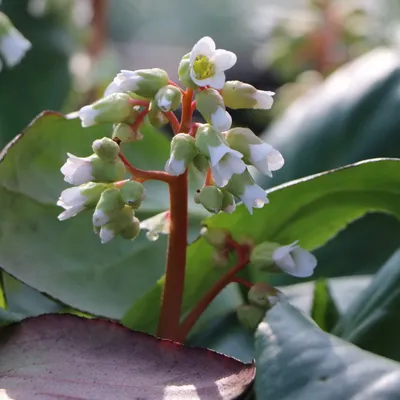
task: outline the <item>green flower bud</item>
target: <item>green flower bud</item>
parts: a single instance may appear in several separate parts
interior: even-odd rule
[[[115,161],[118,157],[120,150],[118,144],[111,139],[106,137],[95,140],[92,145],[92,148],[95,153],[101,160],[110,162]]]
[[[238,81],[226,81],[222,92],[222,96],[226,107],[234,109],[248,108],[263,109],[271,109],[273,102],[273,92],[257,90],[256,88],[249,84]]]
[[[232,123],[232,119],[230,115],[226,112],[224,103],[222,97],[217,90],[211,88],[197,92],[196,97],[196,102],[197,108],[200,112],[206,121],[212,125],[217,131],[222,132],[226,131],[230,128]]]
[[[205,172],[209,166],[209,162],[207,158],[202,154],[201,155],[200,153],[196,155],[193,160],[193,164],[197,170],[201,172]]]
[[[172,138],[171,144],[170,157],[167,161],[165,167],[165,171],[172,175],[176,175],[175,176],[183,174],[188,166],[193,160],[197,154],[197,150],[194,137],[184,133],[179,133]]]
[[[142,184],[133,180],[129,180],[120,188],[120,192],[124,203],[135,209],[139,207],[144,198],[144,188]]]
[[[274,266],[275,263],[273,259],[273,254],[276,249],[280,247],[279,243],[267,242],[267,241],[262,243],[255,246],[252,250],[250,258],[251,264],[260,270],[272,272],[276,270]]]
[[[88,105],[81,108],[79,112],[79,118],[81,119],[83,128],[100,123],[107,123],[122,122],[131,117],[132,113],[134,113],[132,104],[131,103],[131,97],[125,93],[115,93],[100,99],[91,105]]]
[[[234,212],[236,208],[236,203],[233,195],[229,192],[227,190],[221,189],[223,194],[222,205],[222,210],[225,212],[230,214]]]
[[[198,204],[200,204],[210,212],[214,213],[218,213],[222,207],[223,193],[218,187],[214,186],[205,186],[197,191],[194,197],[194,201]]]
[[[165,125],[169,122],[167,117],[165,116],[163,112],[159,110],[157,106],[155,101],[152,101],[151,104],[149,113],[147,114],[147,118],[150,124],[155,127],[157,128],[161,127]]]
[[[171,85],[166,85],[157,92],[155,96],[155,101],[157,106],[161,111],[166,112],[172,111],[176,110],[180,106],[182,99],[182,94],[180,89],[175,86]]]
[[[251,287],[248,293],[248,297],[249,303],[253,305],[261,308],[265,310],[270,309],[274,305],[275,305],[278,300],[279,294],[280,292],[276,289],[268,284],[264,282],[258,282]]]
[[[121,191],[116,188],[109,188],[102,193],[94,212],[92,221],[94,226],[101,226],[109,222],[114,214],[119,211],[122,210],[125,205],[125,203],[121,195]]]
[[[120,236],[125,239],[133,240],[139,235],[140,231],[140,221],[135,217],[133,217],[132,221],[133,222],[120,231]]]
[[[117,139],[122,143],[127,143],[135,141],[138,141],[143,139],[143,137],[142,133],[137,130],[135,132],[128,124],[124,123],[118,123],[114,128],[113,134],[112,137],[113,139]]]
[[[255,330],[259,324],[263,319],[265,315],[265,310],[256,306],[248,304],[244,304],[237,308],[237,316],[240,323],[245,327],[251,330]]]
[[[190,53],[187,53],[181,60],[178,69],[178,74],[180,82],[185,86],[192,89],[197,89],[198,86],[194,83],[190,76]]]
[[[226,247],[226,243],[227,239],[230,235],[230,233],[227,229],[214,227],[210,227],[204,226],[201,230],[200,232],[202,237],[211,245],[216,248],[221,249],[227,248]]]
[[[228,147],[225,140],[223,136],[209,124],[200,124],[197,130],[195,142],[198,149],[203,154],[207,157],[211,156],[210,148],[218,149],[220,147]]]
[[[88,157],[91,163],[92,171],[93,181],[98,182],[115,182],[121,180],[125,177],[126,171],[125,166],[121,160],[117,158],[114,162],[109,162],[101,160],[96,154]]]

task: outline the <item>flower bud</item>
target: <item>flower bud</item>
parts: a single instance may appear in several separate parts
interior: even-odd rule
[[[131,103],[131,98],[128,94],[122,93],[115,93],[100,99],[91,105],[88,105],[81,108],[79,112],[79,118],[81,119],[83,127],[87,127],[101,123],[110,123],[123,122],[130,117],[133,112],[133,107]]]
[[[160,88],[167,85],[169,80],[168,75],[164,70],[157,68],[150,69],[145,69],[133,71],[127,70],[123,70],[115,77],[113,81],[108,87],[105,92],[105,95],[118,92],[132,92],[144,99],[153,99]]]
[[[4,13],[0,12],[0,53],[5,62],[8,67],[12,67],[19,63],[24,56],[27,51],[31,48],[31,44],[29,40],[28,40],[15,28],[10,20]]]
[[[126,172],[125,166],[121,160],[117,159],[111,162],[102,161],[97,155],[93,155],[89,157],[92,168],[93,181],[98,182],[114,182],[122,180],[125,176]]]
[[[133,217],[131,224],[130,224],[120,231],[120,236],[125,239],[133,240],[139,235],[140,231],[140,220],[135,217]]]
[[[165,166],[165,170],[172,175],[179,175],[183,174],[188,166],[193,160],[197,153],[197,149],[196,147],[195,140],[192,136],[183,133],[179,133],[172,138],[171,144],[170,157],[167,161]]]
[[[166,112],[172,111],[176,110],[180,106],[182,99],[182,95],[181,91],[178,87],[171,85],[166,85],[157,92],[155,96],[155,101],[157,106],[161,111]]]
[[[147,118],[150,124],[154,127],[159,128],[167,124],[169,119],[165,116],[163,112],[159,110],[157,106],[155,101],[154,100],[151,104],[149,113],[147,114]]]
[[[222,250],[216,250],[212,255],[211,262],[212,260],[212,266],[217,269],[219,269],[226,268],[229,264],[229,252]]]
[[[128,124],[124,123],[120,123],[115,126],[112,137],[113,139],[117,139],[122,143],[127,143],[135,141],[138,141],[143,139],[143,137],[142,133],[137,130],[135,132]]]
[[[248,108],[259,109],[271,109],[273,102],[273,98],[274,92],[257,90],[256,88],[249,84],[238,81],[226,81],[222,91],[222,96],[226,107],[234,109]]]
[[[233,128],[226,133],[225,138],[231,148],[238,151],[244,155],[243,159],[246,163],[254,166],[261,172],[269,176],[272,176],[272,172],[280,169],[284,164],[284,160],[280,152],[260,139],[248,128]]]
[[[170,230],[170,211],[165,212],[161,213],[154,216],[141,222],[139,227],[148,231],[146,235],[150,241],[154,241],[158,240],[160,234],[169,234]]]
[[[217,90],[210,88],[197,92],[195,97],[196,101],[197,108],[207,122],[211,124],[217,131],[222,132],[230,129],[232,123],[232,119],[228,112],[226,112],[224,102],[222,97]]]
[[[253,179],[247,169],[241,174],[234,174],[226,186],[225,189],[231,193],[235,196],[241,199],[251,215],[253,214],[252,208],[262,208],[264,205],[269,203],[266,192],[262,188],[255,184]]]
[[[250,258],[251,264],[262,271],[273,272],[277,270],[274,267],[273,253],[279,246],[279,244],[271,242],[266,241],[259,244],[255,246],[252,250]]]
[[[122,210],[125,204],[121,195],[120,191],[116,188],[109,188],[102,193],[100,198],[95,209],[92,220],[94,226],[101,226],[109,222],[113,214],[114,214],[118,211]]]
[[[204,186],[203,188],[199,189],[196,193],[194,197],[194,201],[198,204],[200,204],[211,213],[217,213],[221,210],[222,206],[223,194],[219,188],[215,186]]]
[[[237,316],[240,323],[245,327],[251,330],[255,330],[259,324],[263,319],[265,315],[265,310],[256,306],[249,304],[242,304],[237,309]]]
[[[191,78],[190,73],[190,53],[187,53],[181,60],[178,69],[178,74],[180,82],[185,86],[192,89],[197,89],[197,85],[195,84]]]
[[[270,308],[278,302],[279,298],[279,291],[275,288],[264,282],[258,282],[253,285],[250,289],[248,293],[248,297],[249,303],[253,305],[261,308],[266,310]]]
[[[106,243],[110,241],[116,236],[122,234],[122,231],[130,240],[133,233],[128,231],[132,229],[132,224],[136,224],[136,219],[133,212],[132,208],[126,205],[125,207],[110,214],[108,222],[101,226],[99,233],[100,238],[102,243]],[[128,234],[131,233],[131,235]]]
[[[197,170],[201,172],[205,172],[209,166],[209,164],[208,160],[204,155],[199,153],[199,154],[196,155],[193,160],[193,164]]]
[[[139,208],[144,198],[144,188],[142,184],[133,180],[129,180],[120,188],[120,192],[124,203],[131,207],[135,209]]]
[[[89,182],[78,187],[73,187],[66,189],[62,192],[57,204],[65,209],[58,217],[61,222],[76,215],[83,210],[95,207],[102,194],[110,185],[103,183]]]
[[[120,150],[118,144],[111,139],[106,137],[95,140],[92,145],[92,148],[95,153],[101,160],[110,162],[115,161],[118,157]]]
[[[236,203],[234,197],[231,193],[226,190],[224,190],[222,189],[223,196],[222,203],[222,210],[227,213],[231,214],[235,211],[236,207]]]
[[[202,237],[212,246],[219,249],[223,249],[226,248],[226,244],[227,240],[230,236],[230,232],[227,229],[214,227],[211,227],[203,226],[200,232]]]

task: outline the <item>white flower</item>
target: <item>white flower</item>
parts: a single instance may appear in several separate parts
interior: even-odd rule
[[[243,193],[238,196],[243,202],[251,215],[253,214],[252,208],[263,208],[264,205],[269,203],[266,192],[259,186],[253,183],[254,184],[246,184]]]
[[[96,209],[93,214],[92,221],[94,227],[101,227],[101,226],[106,224],[110,219],[110,215],[105,213],[105,212],[100,209],[96,208]]]
[[[106,97],[112,94],[117,93],[121,93],[124,91],[120,90],[119,85],[115,82],[114,81],[109,84],[104,93],[104,97]]]
[[[226,206],[222,210],[227,213],[232,214],[236,209],[236,203],[234,202]]]
[[[229,113],[222,107],[218,107],[216,111],[212,114],[210,116],[211,123],[212,125],[217,131],[222,132],[229,130],[232,124],[232,119]]]
[[[65,209],[58,217],[59,220],[62,221],[72,217],[76,215],[85,209],[85,205],[87,198],[81,194],[81,189],[78,187],[73,187],[67,189],[62,192],[57,204]]]
[[[82,122],[82,127],[88,127],[96,124],[95,119],[100,113],[101,111],[97,109],[95,109],[90,105],[88,105],[81,108],[78,115]]]
[[[178,176],[184,173],[186,169],[185,160],[178,160],[171,156],[167,161],[165,167],[165,171],[172,175]]]
[[[138,88],[138,83],[144,79],[139,75],[138,75],[136,71],[125,70],[121,70],[114,79],[112,83],[108,86],[103,96],[107,96],[114,93],[118,93],[130,91],[135,92]]]
[[[209,153],[212,172],[214,180],[218,187],[222,187],[226,185],[231,178],[233,174],[240,174],[244,172],[246,168],[246,166],[242,160],[243,156],[241,153],[228,147],[228,146],[222,143],[217,146],[209,146]]]
[[[64,176],[64,181],[65,181],[73,185],[80,185],[90,181],[94,179],[92,172],[92,167],[91,162],[89,157],[83,158],[79,157],[67,152],[68,158],[65,164],[61,167],[61,171]]]
[[[287,273],[296,277],[308,277],[312,275],[315,268],[317,264],[317,260],[314,255],[307,251],[301,248],[297,245],[298,241],[296,241],[286,246],[282,246],[276,249],[273,254],[272,257],[277,266],[283,270]]]
[[[272,177],[271,171],[275,171],[280,169],[284,164],[284,160],[280,152],[267,143],[262,143],[258,144],[249,144],[250,157],[250,161],[253,166],[257,168],[260,172],[271,177]]]
[[[172,100],[170,100],[166,97],[162,97],[157,101],[157,105],[160,110],[164,112],[167,112],[171,110],[172,102]]]
[[[114,231],[110,229],[105,226],[102,226],[99,233],[99,236],[101,240],[102,245],[103,244],[107,243],[113,239],[116,235]]]
[[[6,34],[0,36],[0,53],[4,59],[7,66],[12,67],[18,64],[25,54],[31,47],[30,41],[25,38],[15,27],[10,27]]]
[[[272,96],[274,95],[274,92],[257,90],[252,96],[255,101],[256,99],[256,104],[252,107],[255,109],[264,109],[266,110],[271,108],[273,104],[274,100]]]
[[[159,238],[159,234],[169,234],[170,230],[170,211],[168,211],[158,214],[150,218],[145,220],[140,223],[140,229],[149,230],[146,234],[147,238],[151,241],[155,241]]]
[[[202,37],[194,46],[190,54],[190,76],[194,83],[200,86],[209,86],[218,89],[222,89],[225,82],[225,75],[224,71],[232,67],[236,63],[237,59],[236,55],[232,52],[220,49],[216,50],[215,42],[209,37]]]

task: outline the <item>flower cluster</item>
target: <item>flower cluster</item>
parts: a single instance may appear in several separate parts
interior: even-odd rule
[[[21,61],[25,54],[31,47],[31,43],[14,27],[12,23],[9,19],[4,13],[0,12],[0,54],[5,63],[9,67],[13,67]],[[1,69],[1,60],[0,62],[0,71]]]

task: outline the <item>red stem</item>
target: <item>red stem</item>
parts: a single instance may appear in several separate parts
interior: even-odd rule
[[[177,341],[179,340],[181,310],[184,290],[186,259],[187,236],[188,224],[188,173],[187,171],[169,184],[170,200],[170,230],[167,255],[166,271],[163,295],[159,321],[158,320],[157,336]],[[183,97],[182,106],[182,117],[179,132],[188,133],[191,127],[192,116],[191,109],[191,103],[193,95],[193,90],[187,89]]]
[[[231,281],[240,284],[250,289],[253,285],[252,283],[243,278],[239,277],[233,277],[235,278]]]
[[[214,184],[214,180],[212,175],[212,171],[210,167],[209,169],[208,167],[205,179],[204,186],[212,186]]]
[[[187,316],[181,325],[179,331],[178,341],[183,342],[193,327],[200,316],[219,293],[231,282],[235,282],[236,278],[235,275],[249,263],[249,248],[246,246],[241,246],[235,243],[232,247],[236,249],[238,257],[237,264],[216,282],[195,306]]]
[[[170,111],[171,112],[165,112],[163,113],[168,119],[172,129],[174,133],[175,134],[179,133],[180,125],[180,123],[174,113]]]
[[[180,89],[181,92],[184,96],[185,92],[178,84],[177,85],[174,81],[170,80],[169,79],[168,84],[176,87]]]
[[[138,129],[139,129],[140,125],[143,123],[144,119],[149,112],[149,109],[144,109],[146,110],[141,111],[138,115],[134,123],[132,125],[131,123],[131,128],[134,132],[135,131]]]
[[[196,101],[192,101],[191,106],[192,114],[196,109],[197,105]]]

